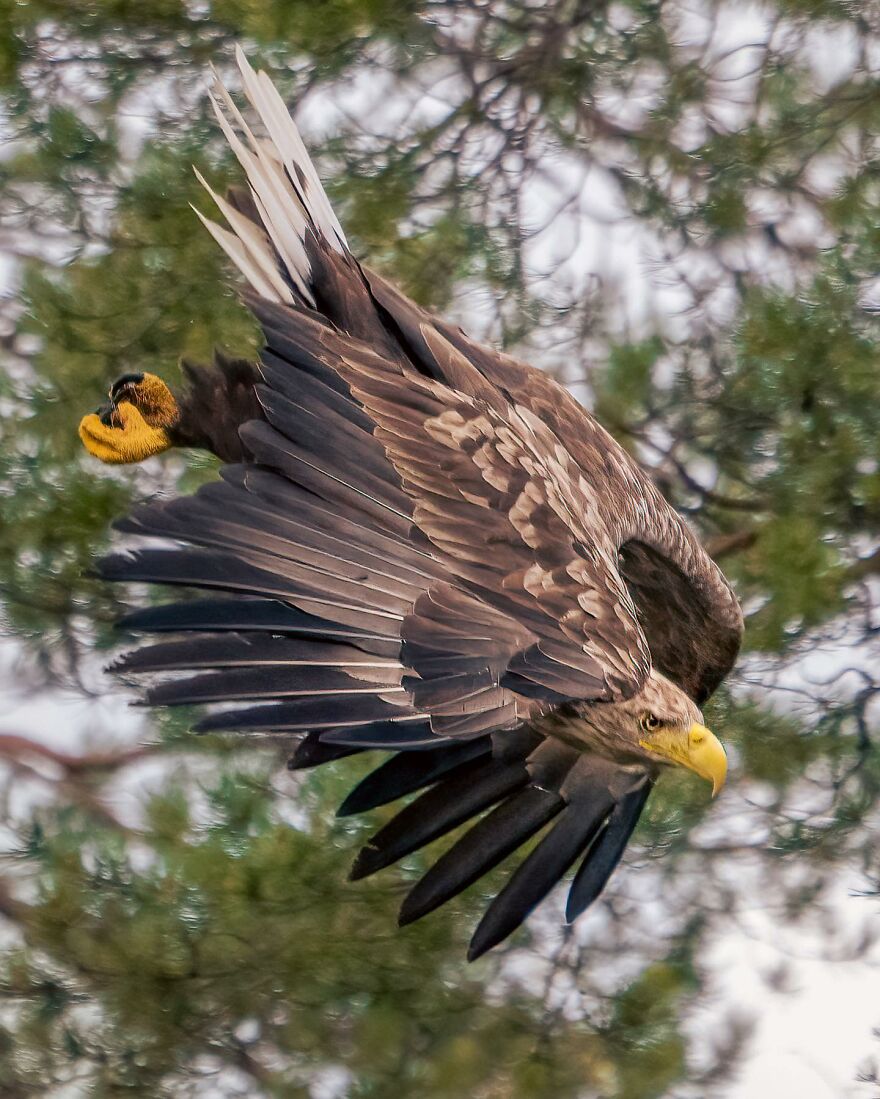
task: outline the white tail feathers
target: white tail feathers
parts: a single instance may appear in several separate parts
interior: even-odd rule
[[[311,288],[311,267],[305,245],[307,229],[339,252],[348,252],[345,237],[298,131],[278,91],[265,72],[255,72],[238,46],[235,52],[246,96],[268,136],[268,141],[256,138],[215,72],[215,94],[208,93],[222,130],[245,171],[265,232],[213,191],[197,170],[196,175],[216,203],[231,228],[227,230],[195,212],[249,283],[261,296],[275,302],[292,303],[296,301],[283,273],[307,305],[315,306]]]

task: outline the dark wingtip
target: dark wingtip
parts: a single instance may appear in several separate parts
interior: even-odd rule
[[[573,924],[579,916],[583,914],[598,898],[609,875],[603,875],[599,879],[590,881],[588,887],[576,888],[578,884],[577,878],[570,888],[565,907],[564,919],[567,925]],[[589,859],[589,851],[585,859]]]
[[[309,769],[358,753],[360,749],[351,747],[326,745],[321,739],[321,732],[309,732],[299,743],[288,760],[287,765],[288,770],[293,771]]]
[[[368,844],[360,850],[349,872],[348,880],[354,882],[369,876],[386,865],[382,860],[382,854],[378,848],[373,847]]]
[[[489,935],[480,935],[480,927],[478,927],[468,946],[467,955],[467,961],[470,963],[477,960],[494,947],[498,943],[499,939],[492,939]]]
[[[106,581],[115,581],[127,579],[125,567],[131,565],[134,557],[132,553],[123,550],[106,554],[90,567],[85,570],[85,576],[90,579],[96,579]]]
[[[522,913],[514,920],[509,919],[509,913],[504,913],[496,907],[494,900],[485,913],[474,932],[468,947],[467,958],[469,962],[475,961],[506,939],[519,925],[522,921]]]
[[[431,912],[436,906],[431,904],[417,903],[413,903],[413,892],[411,891],[404,899],[399,910],[397,919],[398,927],[405,927],[415,922]]]
[[[419,917],[417,914],[415,915],[405,912],[402,906],[398,914],[397,923],[398,928],[403,928],[417,921]]]
[[[350,793],[337,808],[335,815],[337,819],[349,817],[357,814],[361,811],[358,807],[356,802],[352,798]]]
[[[566,926],[571,926],[586,909],[593,903],[591,902],[584,908],[571,905],[569,897],[569,902],[567,902],[564,917],[564,922]]]
[[[652,787],[649,780],[636,790],[632,791],[616,804],[605,825],[586,852],[570,886],[565,909],[565,921],[570,924],[593,904],[603,891],[609,879],[620,861]]]

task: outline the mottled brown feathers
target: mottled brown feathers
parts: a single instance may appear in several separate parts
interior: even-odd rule
[[[547,375],[471,342],[463,333],[424,312],[352,257],[298,136],[270,83],[241,62],[246,94],[268,130],[269,142],[244,132],[224,90],[216,109],[248,175],[250,190],[229,196],[231,231],[213,233],[252,284],[243,295],[266,336],[259,366],[221,358],[213,370],[189,366],[178,442],[208,447],[229,462],[222,479],[185,500],[149,504],[120,524],[125,532],[172,540],[165,549],[149,545],[104,560],[105,576],[216,591],[216,596],[135,612],[127,628],[178,636],[130,654],[119,667],[128,674],[159,675],[146,698],[154,704],[217,703],[198,728],[301,738],[291,766],[312,766],[378,745],[396,753],[353,790],[342,811],[355,812],[418,793],[365,847],[353,876],[373,872],[468,821],[471,826],[415,887],[400,912],[403,923],[422,916],[470,884],[544,828],[543,837],[491,905],[472,942],[471,957],[502,941],[579,858],[567,906],[572,919],[598,895],[625,848],[651,786],[654,772],[563,743],[545,718],[578,703],[620,701],[637,695],[653,665],[700,703],[716,688],[736,657],[743,619],[724,577],[646,475],[575,399]]]

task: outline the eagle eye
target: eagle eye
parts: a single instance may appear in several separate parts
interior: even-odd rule
[[[639,722],[642,729],[646,731],[655,731],[661,726],[662,722],[657,716],[649,712],[642,715]]]

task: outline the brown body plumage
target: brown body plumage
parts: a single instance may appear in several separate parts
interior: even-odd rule
[[[153,704],[238,703],[207,715],[199,728],[299,737],[292,766],[308,766],[373,747],[397,751],[352,792],[341,812],[357,812],[422,790],[362,851],[353,874],[369,874],[485,812],[409,894],[400,918],[408,923],[457,893],[542,829],[547,832],[491,905],[471,944],[474,957],[507,935],[581,855],[566,910],[571,919],[599,893],[623,851],[656,775],[668,763],[683,764],[721,785],[725,761],[697,708],[727,674],[739,647],[743,617],[728,583],[643,471],[569,394],[543,373],[474,344],[460,331],[430,316],[353,259],[296,132],[270,83],[241,63],[246,91],[272,140],[242,144],[217,108],[253,189],[219,201],[234,232],[210,228],[252,284],[245,296],[267,339],[259,366],[227,360],[208,370],[189,367],[189,388],[156,404],[153,384],[122,379],[105,415],[85,419],[81,431],[89,449],[111,462],[181,444],[206,446],[234,465],[192,498],[148,505],[120,524],[126,532],[171,538],[178,544],[111,556],[101,566],[108,577],[219,590],[223,596],[135,612],[126,622],[133,630],[180,633],[181,638],[137,650],[119,663],[127,672],[197,672],[153,685],[146,696]],[[244,122],[221,90],[240,129]]]

